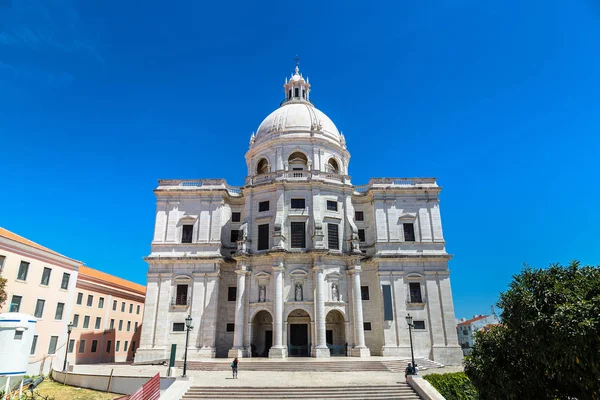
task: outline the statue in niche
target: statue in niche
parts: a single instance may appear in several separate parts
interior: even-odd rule
[[[332,295],[333,301],[339,301],[339,296],[338,285],[334,283],[333,285],[332,283]]]
[[[259,302],[266,302],[266,286],[264,285],[260,285],[259,288]]]
[[[295,301],[303,301],[303,291],[302,284],[298,283],[295,286]]]

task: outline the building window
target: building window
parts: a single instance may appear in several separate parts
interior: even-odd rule
[[[329,249],[339,249],[338,224],[332,223],[328,223],[328,245]]]
[[[232,212],[232,222],[240,222],[241,220],[241,213],[239,212]]]
[[[137,332],[138,328],[138,322],[135,322],[134,327],[134,333]]]
[[[291,201],[291,208],[294,209],[305,209],[305,199],[303,198],[292,198]]]
[[[121,307],[121,312],[125,312],[126,303],[124,302],[122,302]]]
[[[4,262],[6,257],[2,255],[0,255],[0,273],[2,273],[4,265]]]
[[[424,330],[425,328],[425,321],[421,320],[422,321],[413,321],[413,329],[418,330]]]
[[[105,299],[102,297],[99,298],[98,308],[102,308],[104,307],[104,303]]]
[[[97,347],[98,341],[96,340],[92,340],[91,352],[94,353],[97,351]]]
[[[128,343],[129,345],[128,341],[125,341],[124,344],[124,351],[127,352],[128,350]]]
[[[228,287],[228,301],[236,301],[237,289],[237,287]]]
[[[306,248],[305,222],[291,222],[291,248]]]
[[[26,281],[29,267],[29,263],[21,260],[17,276],[17,280]]]
[[[112,342],[113,341],[109,340],[108,339],[106,349],[106,353],[110,353],[111,349]]]
[[[30,355],[34,355],[35,353],[38,339],[38,335],[34,335],[30,351]]]
[[[131,329],[131,321],[128,321],[127,324],[127,331],[130,331]]]
[[[22,296],[13,295],[11,301],[10,305],[9,312],[19,312],[22,299]]]
[[[258,243],[257,250],[267,250],[269,246],[269,224],[264,224],[262,225],[258,225]]]
[[[175,305],[187,305],[188,291],[188,285],[186,284],[178,284],[176,288],[176,292]]]
[[[119,323],[119,329],[117,330],[122,331],[123,327],[123,320],[120,320]]]
[[[108,328],[112,330],[114,329],[114,325],[115,321],[116,320],[112,319],[110,321],[110,328]]]
[[[261,201],[263,202],[259,202],[259,212],[264,212],[269,210],[269,201]]]
[[[87,302],[88,303],[86,303],[88,307],[92,307],[93,303],[93,295],[88,295]]]
[[[86,340],[80,340],[79,343],[78,353],[83,353],[85,352],[85,348]]]
[[[116,344],[115,352],[119,352],[120,348],[120,341],[117,341]]]
[[[72,323],[74,328],[76,328],[78,326],[79,318],[79,314],[74,314],[73,320]]]
[[[84,316],[83,328],[86,329],[88,329],[89,328],[90,316],[86,316],[88,315]]]
[[[117,300],[114,300],[113,303],[113,311],[116,311],[117,309]]]
[[[370,299],[369,292],[369,287],[367,286],[361,286],[361,299],[364,300],[368,300]]]
[[[40,284],[44,286],[48,286],[49,284],[51,272],[52,271],[50,268],[46,267],[44,267]]]
[[[403,223],[404,235],[404,240],[408,242],[410,241],[413,242],[415,241],[414,224],[412,223]]]
[[[338,211],[338,205],[337,201],[332,201],[328,200],[327,203],[327,210],[330,211]]]
[[[14,340],[22,340],[23,336],[23,331],[21,330],[16,330],[14,334]]]
[[[355,211],[355,221],[364,221],[364,212],[362,211]]]
[[[181,332],[185,331],[185,323],[173,323],[173,332]]]
[[[134,352],[136,347],[135,344],[136,346],[136,342],[134,341],[132,341],[131,347],[131,351]]]
[[[371,331],[371,322],[365,322],[364,321],[363,326],[364,331]]]
[[[84,293],[78,293],[76,303],[77,305],[81,305],[82,304],[83,294]]]
[[[61,289],[68,289],[68,287],[70,279],[70,274],[68,273],[63,273],[61,284]]]
[[[75,339],[70,339],[69,342],[68,349],[68,353],[73,353],[75,344]]]
[[[51,336],[49,344],[48,354],[55,354],[58,340],[58,336]]]
[[[421,287],[420,283],[416,282],[413,282],[409,284],[410,296],[410,302],[413,303],[422,303]]]
[[[364,242],[366,241],[365,236],[365,229],[358,229],[358,237],[360,242]]]
[[[136,314],[138,314],[139,316],[140,312],[140,305],[137,305],[136,308]]]
[[[234,229],[230,231],[230,242],[235,243],[238,241],[239,234],[239,230],[235,229]]]
[[[132,314],[133,312],[133,304],[131,303],[129,307],[129,313]]]
[[[97,330],[101,329],[101,317],[96,317],[95,324],[95,329]]]
[[[57,305],[55,315],[55,320],[62,320],[63,316],[64,307],[64,303],[58,302]]]
[[[226,332],[234,332],[235,330],[235,324],[233,323],[227,323],[226,328]]]
[[[39,299],[38,299],[36,303],[36,305],[34,315],[37,318],[42,318],[45,304],[45,300]]]
[[[181,243],[192,243],[193,229],[193,225],[183,225],[182,228],[182,236]]]

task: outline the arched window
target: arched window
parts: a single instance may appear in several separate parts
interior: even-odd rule
[[[256,173],[259,174],[265,174],[269,172],[269,165],[267,160],[263,158],[258,162],[257,166],[257,170]]]
[[[306,155],[301,152],[294,152],[289,156],[288,161],[289,165],[289,169],[293,171],[302,171],[307,170],[308,162]]]
[[[327,164],[326,169],[327,172],[339,174],[339,167],[337,162],[334,158],[330,158]]]

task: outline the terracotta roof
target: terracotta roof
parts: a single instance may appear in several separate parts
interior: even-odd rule
[[[4,228],[0,227],[0,236],[19,243],[41,250],[75,261],[79,262],[63,255],[59,253],[23,237]]]
[[[471,323],[488,317],[489,316],[482,315],[460,323],[459,322],[458,326],[467,325],[471,324]]]
[[[82,265],[79,269],[79,279],[85,276],[123,287],[145,294],[146,290],[145,286],[117,277]]]

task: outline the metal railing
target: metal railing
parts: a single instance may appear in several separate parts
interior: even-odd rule
[[[177,295],[172,298],[171,302],[171,306],[189,306],[190,302],[190,298],[189,296],[181,295]]]
[[[310,346],[308,345],[301,345],[299,346],[288,344],[288,356],[299,356],[297,357],[304,356],[310,356]]]
[[[411,296],[409,293],[406,298],[406,303],[410,305],[422,305],[427,303],[427,300],[425,295],[417,296]]]
[[[344,345],[337,345],[327,344],[328,349],[329,348],[331,357],[332,356],[346,356],[346,346]]]

